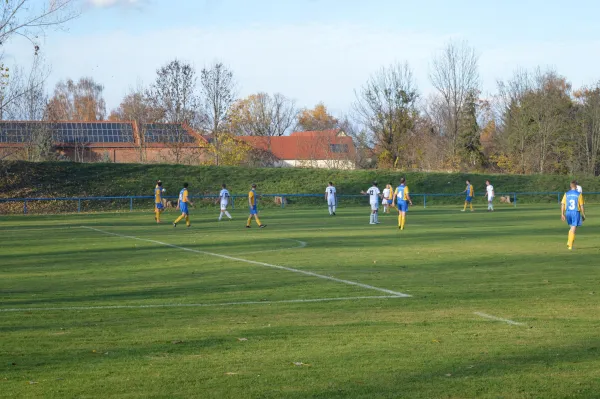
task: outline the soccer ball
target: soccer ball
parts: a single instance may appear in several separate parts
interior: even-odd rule
[[[166,190],[164,187],[162,190],[163,195],[165,192],[166,194]]]

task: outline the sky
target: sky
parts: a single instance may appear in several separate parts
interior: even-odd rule
[[[175,58],[191,63],[198,70],[216,61],[226,63],[234,72],[240,97],[259,92],[280,93],[295,100],[298,107],[311,107],[322,101],[338,117],[350,111],[356,93],[373,73],[394,63],[409,63],[423,99],[434,92],[428,78],[432,59],[451,41],[467,41],[479,54],[479,70],[483,96],[489,96],[496,91],[497,81],[507,79],[518,69],[550,68],[567,77],[575,88],[600,81],[600,24],[595,20],[600,13],[600,2],[589,0],[556,1],[522,0],[483,1],[461,0],[146,0],[80,0],[81,15],[60,29],[47,31],[40,49],[51,69],[48,85],[49,91],[60,80],[90,76],[103,85],[108,110],[117,107],[130,88],[140,84],[148,85],[154,80],[157,69]],[[5,45],[5,54],[13,64],[28,65],[33,57],[30,44],[17,37]]]

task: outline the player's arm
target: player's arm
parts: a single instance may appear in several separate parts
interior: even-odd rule
[[[566,208],[566,195],[561,202],[561,220],[564,221],[566,220],[565,214]]]
[[[324,197],[327,202],[328,198],[328,191],[326,188]]]
[[[364,195],[368,195],[368,193],[364,192],[366,191],[361,190],[360,194]]]
[[[408,201],[411,207],[413,205],[412,200],[409,194],[410,193],[406,193],[406,196]]]

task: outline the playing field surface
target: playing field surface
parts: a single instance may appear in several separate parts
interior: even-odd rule
[[[155,225],[152,212],[0,217],[0,397],[23,398],[575,398],[600,398],[600,211],[592,204],[587,209],[588,221],[579,229],[573,252],[566,249],[567,226],[561,222],[558,206],[544,205],[499,208],[496,212],[461,212],[456,208],[411,209],[405,231],[398,231],[396,214],[380,215],[381,225],[369,225],[369,207],[342,208],[331,218],[325,207],[266,209],[259,214],[267,229],[245,228],[246,213],[235,209],[232,221],[217,222],[214,210],[192,210],[192,227],[171,226],[175,211],[163,215],[164,225]]]

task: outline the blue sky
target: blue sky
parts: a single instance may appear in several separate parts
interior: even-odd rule
[[[575,87],[600,81],[600,24],[595,20],[600,13],[600,2],[589,1],[517,0],[490,1],[452,0],[393,1],[389,0],[245,0],[81,0],[83,14],[63,30],[47,32],[42,50],[53,71],[48,83],[51,87],[61,79],[91,76],[104,85],[108,109],[116,107],[129,88],[139,83],[150,84],[157,68],[174,58],[189,61],[198,69],[216,60],[223,61],[232,68],[237,78],[240,97],[260,91],[279,92],[296,100],[300,107],[310,107],[322,100],[337,115],[349,110],[356,90],[378,69],[395,62],[409,62],[424,99],[433,91],[427,77],[432,57],[450,40],[467,40],[480,54],[481,87],[485,96],[494,93],[497,79],[506,79],[518,68],[551,67],[567,77]],[[7,53],[18,63],[27,64],[31,57],[29,46],[17,39],[7,45]]]

